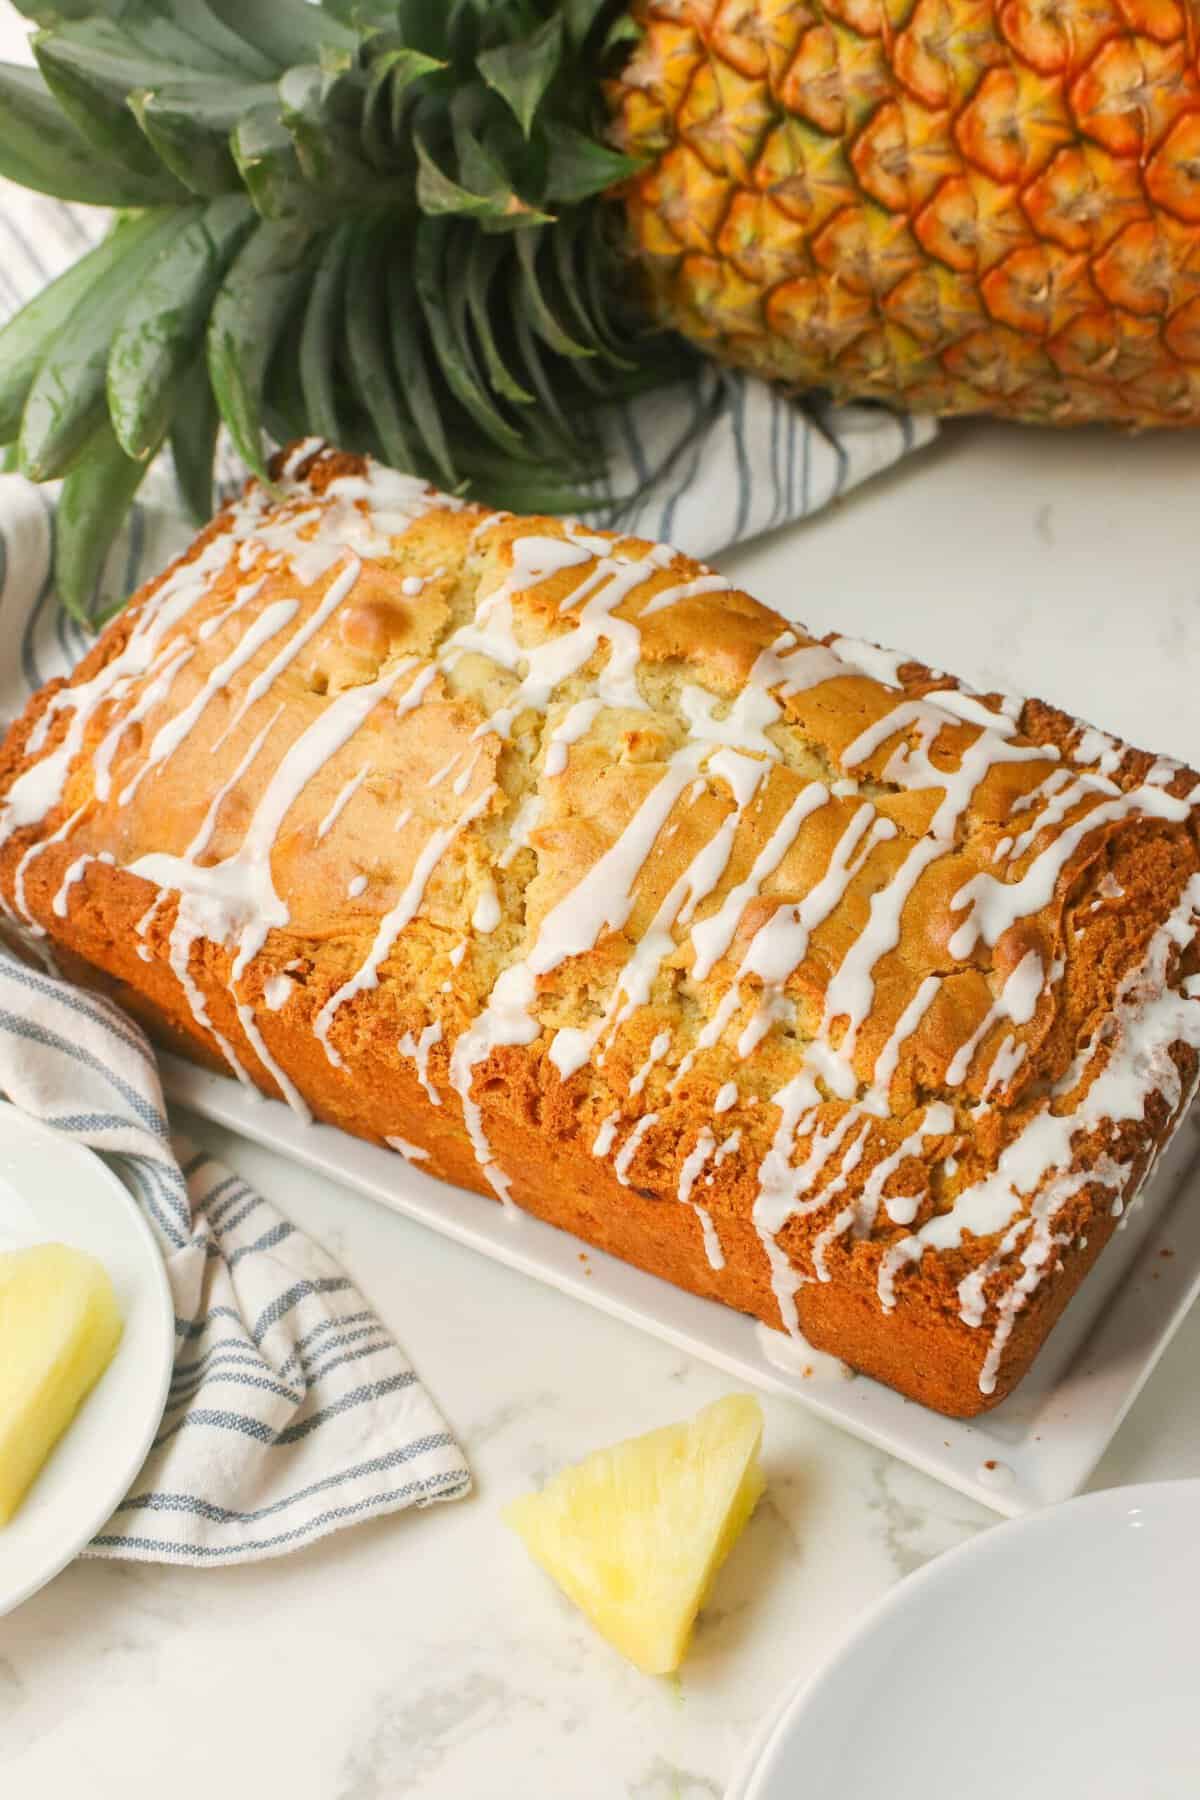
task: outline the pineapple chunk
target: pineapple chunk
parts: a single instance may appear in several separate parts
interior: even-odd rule
[[[533,1557],[613,1645],[647,1674],[666,1674],[678,1668],[685,1654],[695,1620],[718,1570],[749,1519],[765,1485],[758,1458],[763,1426],[761,1406],[751,1395],[730,1395],[706,1407],[692,1421],[668,1426],[600,1451],[562,1472],[541,1491],[511,1502],[504,1515]]]
[[[89,1255],[60,1244],[46,1244],[27,1249],[0,1253],[0,1527],[11,1519],[42,1465],[114,1355],[123,1328],[112,1283],[104,1268]]]

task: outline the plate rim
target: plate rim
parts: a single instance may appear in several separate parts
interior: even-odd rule
[[[54,1146],[55,1150],[98,1175],[100,1185],[107,1188],[122,1205],[149,1254],[153,1284],[163,1322],[163,1352],[155,1405],[146,1428],[138,1435],[134,1451],[121,1463],[122,1478],[115,1492],[109,1491],[115,1484],[108,1484],[84,1515],[84,1526],[70,1534],[70,1545],[60,1554],[55,1552],[28,1581],[7,1593],[0,1592],[0,1619],[9,1615],[55,1578],[82,1553],[118,1505],[145,1462],[162,1420],[174,1367],[175,1333],[173,1300],[161,1246],[132,1194],[99,1154],[89,1146],[56,1130],[44,1120],[28,1113],[7,1098],[0,1098],[0,1134],[14,1121],[19,1129]]]
[[[795,1717],[817,1698],[820,1687],[849,1656],[894,1614],[911,1604],[913,1596],[954,1579],[962,1565],[1000,1553],[1012,1537],[1058,1528],[1058,1520],[1067,1513],[1123,1511],[1169,1499],[1174,1503],[1200,1502],[1200,1476],[1187,1476],[1099,1489],[986,1527],[963,1543],[930,1559],[920,1568],[896,1582],[858,1614],[839,1633],[816,1668],[784,1690],[757,1727],[725,1791],[724,1800],[764,1800],[752,1785],[765,1771],[764,1764]]]

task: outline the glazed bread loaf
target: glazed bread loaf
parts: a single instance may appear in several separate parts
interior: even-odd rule
[[[812,639],[711,572],[659,545],[464,505],[374,466],[306,442],[276,462],[274,492],[255,484],[109,626],[70,681],[44,688],[9,734],[0,765],[0,884],[9,931],[114,995],[162,1041],[462,1184],[807,1341],[941,1411],[969,1416],[1012,1389],[1099,1252],[1194,1090],[1199,1065],[1197,778],[1039,704],[974,694],[937,672],[864,644]]]

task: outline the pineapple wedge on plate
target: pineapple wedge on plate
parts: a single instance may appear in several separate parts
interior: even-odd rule
[[[63,1244],[51,1243],[0,1253],[0,1527],[14,1515],[44,1463],[113,1358],[122,1334],[122,1322],[113,1282],[96,1258]]]
[[[597,1452],[559,1473],[544,1489],[514,1501],[504,1515],[535,1559],[620,1653],[648,1674],[667,1674],[678,1668],[686,1652],[695,1620],[715,1576],[750,1517],[765,1485],[759,1462],[763,1422],[759,1401],[747,1395],[731,1395],[709,1405],[690,1421],[670,1425]]]

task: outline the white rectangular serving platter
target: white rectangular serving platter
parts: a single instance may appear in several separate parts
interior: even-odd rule
[[[586,1274],[577,1239],[527,1215],[510,1216],[497,1203],[422,1175],[399,1156],[326,1125],[302,1123],[283,1102],[264,1099],[234,1081],[165,1055],[160,1061],[168,1098],[521,1272],[541,1280],[726,1370],[741,1381],[790,1396],[830,1421],[1010,1517],[1071,1497],[1081,1489],[1200,1289],[1200,1110],[1193,1108],[1095,1270],[1065,1314],[1026,1380],[1004,1404],[972,1423],[944,1418],[863,1377],[848,1378],[843,1366],[734,1312],[589,1248]]]

